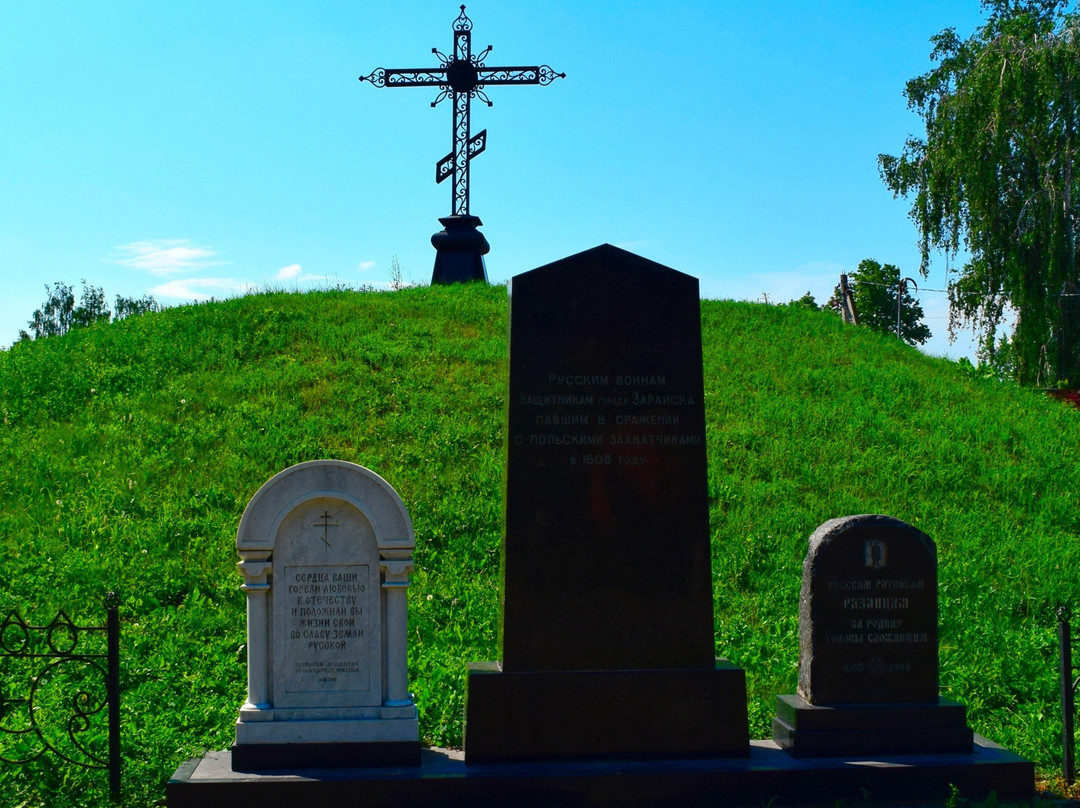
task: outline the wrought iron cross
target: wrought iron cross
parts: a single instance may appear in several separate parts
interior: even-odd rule
[[[565,77],[565,73],[556,73],[549,65],[489,67],[483,63],[493,48],[489,45],[482,53],[473,56],[471,49],[472,21],[465,15],[465,5],[460,5],[461,12],[453,24],[454,46],[450,57],[432,48],[441,63],[440,67],[424,69],[375,69],[369,76],[360,76],[360,81],[368,81],[377,87],[401,87],[438,86],[440,93],[431,106],[435,106],[448,97],[452,98],[453,112],[452,151],[436,163],[436,183],[452,177],[452,215],[469,216],[469,165],[472,158],[484,151],[486,144],[486,129],[471,137],[470,124],[470,101],[475,96],[490,106],[493,104],[483,90],[489,85],[526,84],[548,85],[558,78]]]

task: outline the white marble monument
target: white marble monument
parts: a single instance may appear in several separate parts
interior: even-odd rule
[[[248,694],[236,724],[233,767],[242,770],[369,765],[419,765],[418,715],[407,686],[406,647],[406,598],[415,540],[411,520],[399,496],[385,480],[362,466],[338,460],[318,460],[292,466],[267,481],[251,499],[241,519],[236,542],[247,601]]]

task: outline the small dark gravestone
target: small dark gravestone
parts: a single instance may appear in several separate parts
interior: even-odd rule
[[[510,361],[500,662],[473,664],[469,673],[465,743],[466,761],[600,757],[674,757],[749,754],[744,673],[715,658],[699,297],[697,280],[607,244],[512,278],[510,290]]]
[[[782,747],[800,756],[914,752],[971,752],[973,733],[966,725],[964,706],[939,697],[936,547],[926,534],[899,520],[887,516],[863,515],[830,520],[812,534],[804,566],[799,612],[800,650],[798,695],[780,695],[773,725],[774,740]]]

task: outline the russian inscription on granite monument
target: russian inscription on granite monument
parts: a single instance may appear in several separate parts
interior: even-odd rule
[[[833,521],[814,533],[804,567],[803,588],[800,598],[800,657],[799,694],[810,703],[936,702],[938,698],[938,677],[936,549],[926,535],[887,517],[855,517],[862,520],[841,522],[845,530],[837,532]]]
[[[715,659],[699,298],[697,279],[606,244],[513,278],[510,289],[510,365],[500,662],[473,665],[469,677],[465,741],[466,761],[611,756],[695,756],[748,754],[744,672]]]
[[[966,726],[963,706],[939,697],[938,660],[937,560],[935,545],[928,535],[895,518],[877,515],[863,515],[830,520],[812,534],[804,566],[799,608],[800,654],[798,694],[779,696],[773,736],[779,745],[801,755],[915,751],[938,752],[971,751],[972,731]]]

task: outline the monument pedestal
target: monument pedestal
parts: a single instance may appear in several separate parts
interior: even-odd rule
[[[445,228],[431,237],[431,242],[437,252],[431,283],[435,285],[475,281],[488,281],[483,256],[489,252],[490,247],[485,237],[476,227],[482,226],[481,218],[471,215],[455,215],[438,219]]]
[[[321,743],[304,741],[296,743],[266,744],[236,744],[231,748],[233,769],[238,772],[266,772],[298,769],[331,769],[406,766],[419,766],[421,762],[421,747],[419,741],[375,742],[347,742]]]
[[[965,799],[978,800],[995,791],[998,800],[1030,800],[1034,792],[1034,764],[979,737],[967,754],[794,758],[770,741],[751,741],[749,756],[689,759],[466,764],[460,751],[423,749],[421,766],[326,770],[302,769],[257,774],[238,772],[229,752],[214,752],[182,764],[166,785],[167,808],[234,808],[245,804],[265,808],[292,808],[308,805],[330,808],[383,805],[399,808],[473,808],[485,805],[546,808],[553,805],[652,808],[713,808],[724,805],[765,805],[773,801],[815,804],[871,798],[885,800],[948,798],[954,786]]]
[[[579,759],[690,758],[748,755],[745,672],[720,659],[714,669],[560,671],[505,672],[496,661],[469,664],[465,730],[467,763]]]
[[[273,721],[274,710],[249,711],[248,720],[236,721],[236,742],[231,749],[233,765],[240,771],[280,770],[299,767],[310,768],[343,768],[377,766],[420,766],[420,749],[417,712],[414,704],[404,706],[375,708],[370,718],[323,720],[293,720]],[[251,713],[256,713],[261,720],[251,720]],[[246,718],[242,709],[241,719]]]
[[[971,752],[974,734],[967,725],[965,706],[943,697],[938,703],[900,703],[829,706],[813,705],[796,695],[780,695],[777,701],[777,713],[773,720],[773,741],[795,757],[822,757],[871,754],[886,755],[909,753],[943,754]]]

